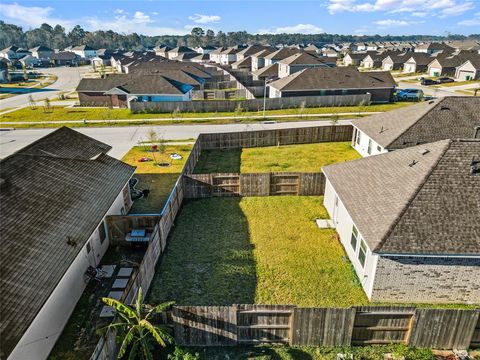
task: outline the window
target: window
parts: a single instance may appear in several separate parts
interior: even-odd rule
[[[87,242],[86,246],[87,254],[89,254],[91,250],[91,246],[90,242]]]
[[[365,265],[366,257],[367,247],[365,243],[362,238],[360,243],[360,247],[359,251],[358,258],[362,267],[366,266]]]
[[[357,135],[356,142],[359,146],[361,139],[361,132],[359,131],[357,131]]]
[[[377,146],[377,152],[381,152],[382,150],[381,146]]]
[[[351,245],[355,252],[356,250],[358,238],[358,231],[354,224],[352,228]]]
[[[372,146],[372,141],[373,140],[369,139],[368,144],[368,149],[367,151],[369,155],[371,154]]]
[[[106,235],[105,226],[103,222],[99,225],[98,232],[99,230],[99,234],[100,242],[102,245],[104,241],[106,237]]]

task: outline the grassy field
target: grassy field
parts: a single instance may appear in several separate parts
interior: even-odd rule
[[[286,171],[319,172],[322,166],[355,159],[362,157],[350,146],[350,142],[331,142],[327,143],[307,144],[264,147],[224,150],[209,150],[203,151],[195,169],[195,173],[230,172],[267,172]]]
[[[73,124],[76,126],[105,126],[106,123],[94,124],[96,123],[88,123],[88,120],[151,119],[160,119],[159,123],[163,124],[176,123],[189,123],[188,118],[205,117],[217,117],[234,116],[239,115],[232,112],[204,113],[183,113],[175,116],[182,118],[179,120],[172,120],[172,114],[132,113],[127,109],[89,108],[76,108],[55,106],[52,111],[46,113],[41,106],[34,109],[29,107],[23,108],[7,114],[0,115],[0,122],[31,122],[32,124],[21,125],[20,123],[14,127],[31,127],[36,125],[35,123],[46,121],[52,121],[56,124],[42,124],[42,126],[51,127],[57,127],[63,125],[65,121],[78,120],[82,121],[86,120],[87,124]],[[307,108],[301,113],[296,109],[271,110],[266,112],[266,115],[292,115],[291,120],[307,120],[311,118],[302,118],[303,114],[355,113],[387,111],[401,107],[411,105],[411,102],[400,102],[398,103],[364,106],[331,107],[313,108]],[[235,122],[235,120],[219,120],[218,121],[200,120],[193,120],[190,122],[201,123],[207,123],[211,122],[220,123],[224,123]],[[262,116],[262,111],[244,112],[240,116]],[[109,123],[108,126],[125,126],[129,123]],[[258,121],[258,119],[253,119],[250,121]],[[290,120],[288,118],[281,121]]]
[[[159,303],[165,300],[173,300],[182,305],[207,305],[241,303],[286,304],[296,304],[300,306],[349,306],[369,303],[338,240],[335,231],[330,229],[319,230],[314,221],[318,217],[326,218],[327,214],[322,205],[323,197],[257,197],[253,198],[214,198],[187,202],[182,209],[170,238],[167,251],[159,263],[149,294],[149,303]]]
[[[436,86],[443,87],[452,87],[459,86],[463,85],[476,84],[480,86],[480,81],[475,81],[469,80],[471,81],[458,81],[447,83],[439,84]]]
[[[150,192],[147,198],[140,198],[135,201],[130,211],[131,214],[159,213],[161,210],[181,172],[192,147],[191,145],[181,145],[175,146],[171,145],[167,145],[163,155],[151,152],[149,146],[138,146],[133,148],[124,156],[122,160],[132,165],[137,167],[134,177],[140,181],[135,187],[140,190],[149,189]],[[173,160],[169,158],[171,153],[179,153],[183,158],[179,160]],[[161,162],[169,162],[171,165],[167,167],[160,167],[155,164]],[[138,160],[144,156],[152,160],[148,162],[139,162]]]

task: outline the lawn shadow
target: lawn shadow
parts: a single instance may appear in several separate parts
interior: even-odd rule
[[[246,303],[254,303],[257,284],[256,268],[247,220],[240,206],[241,198],[212,198],[208,199],[186,201],[177,217],[176,224],[169,236],[167,248],[158,264],[149,294],[148,302],[155,304],[170,300],[174,301],[179,305],[226,305]]]
[[[180,175],[179,173],[163,173],[141,174],[136,173],[133,177],[138,179],[138,182],[135,187],[139,191],[148,190],[148,195],[135,200],[129,212],[131,214],[159,214],[163,208],[172,190],[172,189]]]
[[[215,173],[239,173],[241,168],[241,159],[242,149],[224,149],[206,150],[202,151],[200,157],[194,170],[194,173],[198,174]]]

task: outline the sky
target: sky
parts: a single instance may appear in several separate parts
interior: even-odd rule
[[[148,35],[181,35],[189,33],[194,26],[225,32],[245,30],[251,33],[301,33],[310,34],[325,33],[364,35],[409,35],[413,34],[436,35],[480,33],[480,0],[315,0],[306,1],[284,0],[178,0],[174,1],[158,0],[94,0],[42,0],[18,1],[0,0],[0,20],[22,26],[24,30],[38,26],[45,22],[51,25],[61,24],[68,30],[77,24],[90,31],[97,30],[112,30],[122,33],[136,33]]]

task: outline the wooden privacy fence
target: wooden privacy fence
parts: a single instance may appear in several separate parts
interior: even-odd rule
[[[183,176],[183,186],[185,193],[185,198],[205,198],[217,196],[221,197],[228,196],[265,196],[288,195],[315,196],[323,195],[325,186],[325,177],[323,173],[278,172],[272,173],[222,173],[200,174],[188,174]]]
[[[334,142],[351,141],[353,132],[353,125],[331,125],[325,126],[264,130],[223,133],[200,134],[197,140],[201,145],[201,150],[253,147],[273,146],[299,144],[327,142]]]
[[[173,328],[177,344],[187,346],[234,346],[240,344],[276,343],[302,346],[333,346],[402,344],[420,347],[429,347],[443,349],[465,349],[475,346],[480,342],[480,336],[477,330],[480,310],[440,309],[427,309],[411,307],[390,306],[339,308],[301,308],[291,305],[234,305],[232,306],[175,306],[171,312],[170,324]]]

